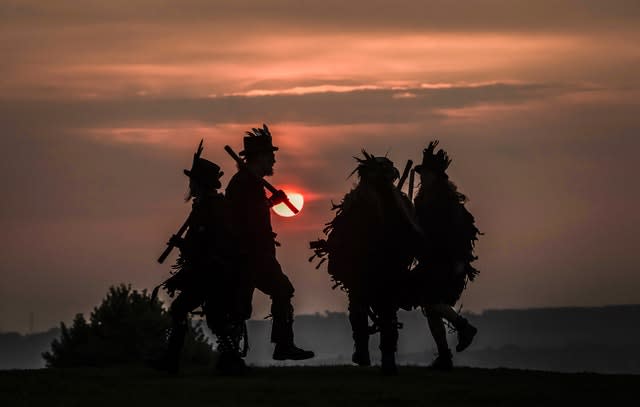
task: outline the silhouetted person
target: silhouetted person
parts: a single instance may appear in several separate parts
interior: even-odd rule
[[[196,152],[191,170],[183,170],[189,178],[189,193],[186,200],[192,200],[192,210],[188,220],[188,228],[185,237],[172,236],[170,243],[180,249],[180,255],[173,268],[176,272],[162,285],[172,298],[175,292],[180,291],[168,310],[173,323],[168,339],[168,348],[166,357],[159,367],[174,374],[178,372],[180,356],[188,326],[188,314],[202,305],[205,313],[207,324],[217,338],[219,357],[217,367],[223,373],[242,373],[246,367],[242,358],[240,343],[243,336],[246,342],[245,321],[251,314],[250,304],[244,302],[240,290],[247,282],[242,281],[244,268],[240,262],[231,227],[229,207],[223,195],[216,190],[221,187],[220,179],[223,174],[218,165],[200,157],[202,143]]]
[[[471,264],[476,258],[473,253],[475,241],[480,233],[474,223],[474,219],[464,206],[466,198],[449,179],[446,170],[451,162],[446,152],[442,150],[433,153],[438,142],[434,141],[424,150],[422,164],[415,167],[421,178],[421,185],[414,201],[418,222],[425,235],[422,246],[418,252],[418,266],[413,270],[416,279],[411,287],[417,290],[417,301],[422,307],[438,350],[438,356],[431,365],[433,369],[446,370],[453,368],[452,354],[448,346],[443,318],[449,321],[457,331],[458,337],[457,352],[462,351],[470,345],[478,330],[452,308],[459,299],[469,280],[473,280],[479,272]]]
[[[238,154],[245,157],[245,163],[231,179],[226,190],[226,196],[231,205],[232,223],[239,237],[240,250],[246,255],[248,271],[251,281],[249,299],[254,287],[271,297],[272,332],[271,340],[275,345],[273,356],[274,360],[300,360],[312,358],[315,353],[295,347],[293,328],[293,307],[291,302],[294,292],[294,288],[276,258],[276,234],[272,231],[270,208],[274,205],[283,202],[285,196],[282,191],[267,198],[261,177],[273,175],[273,167],[275,163],[275,152],[279,149],[273,146],[271,135],[266,125],[261,129],[253,129],[244,139],[244,150]]]
[[[395,358],[398,336],[397,310],[402,300],[403,281],[413,258],[413,243],[416,239],[416,229],[411,219],[411,202],[393,184],[400,174],[387,157],[376,157],[363,150],[364,159],[356,158],[359,164],[356,170],[359,180],[358,185],[344,197],[340,205],[335,205],[333,209],[337,211],[335,219],[329,223],[325,231],[328,235],[326,242],[322,240],[310,243],[318,256],[323,257],[328,254],[328,271],[334,281],[348,293],[349,305],[349,316],[354,342],[353,362],[361,366],[368,366],[371,362],[368,348],[369,334],[380,331],[381,366],[384,374],[396,374]],[[373,322],[373,328],[368,326],[369,317]]]

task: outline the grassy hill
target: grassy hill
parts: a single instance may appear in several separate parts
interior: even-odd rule
[[[171,377],[143,368],[75,369],[53,369],[0,371],[0,406],[95,406],[142,405],[165,406],[231,406],[276,405],[280,406],[391,405],[527,406],[572,405],[628,405],[640,383],[640,376],[624,375],[569,374],[516,370],[459,368],[449,373],[439,373],[416,367],[402,367],[400,375],[395,377],[382,377],[377,368],[335,367],[272,367],[254,368],[247,377],[220,377],[208,369],[188,370],[178,377]]]

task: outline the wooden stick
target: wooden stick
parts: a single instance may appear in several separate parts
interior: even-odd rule
[[[405,182],[413,164],[413,160],[408,160],[405,166],[404,170],[400,179],[397,186],[398,190],[401,190]]]
[[[167,247],[158,259],[157,258],[158,263],[162,264],[171,252],[174,247],[173,243],[168,242]],[[177,237],[182,237],[189,225],[191,215],[189,215],[189,216],[185,221],[176,234]]]
[[[409,180],[408,192],[408,196],[409,200],[413,201],[414,182],[415,180],[415,169],[412,169],[410,173]]]

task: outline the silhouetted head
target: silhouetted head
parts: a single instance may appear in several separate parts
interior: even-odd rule
[[[447,152],[442,149],[438,150],[436,154],[434,151],[439,142],[438,139],[430,142],[427,148],[423,150],[423,156],[422,163],[416,166],[415,171],[421,176],[421,186],[424,188],[428,188],[435,183],[448,180],[448,176],[445,172],[452,161],[448,156]]]
[[[194,155],[191,169],[187,170],[188,169],[183,170],[185,175],[189,176],[189,192],[186,199],[188,201],[191,197],[214,191],[221,187],[220,179],[224,174],[218,165],[208,160],[201,158],[200,156],[203,150],[203,141],[202,139]]]
[[[275,163],[275,153],[278,149],[278,147],[273,146],[271,134],[266,124],[263,124],[263,128],[253,128],[251,132],[246,132],[247,136],[243,140],[245,149],[238,154],[245,157],[247,165],[260,175],[273,175],[273,167]]]
[[[392,161],[385,157],[377,157],[368,153],[364,150],[362,150],[364,158],[354,157],[360,165],[350,174],[357,173],[361,181],[368,182],[385,183],[392,184],[395,180],[399,178],[399,172],[395,167]]]
[[[415,171],[420,175],[420,189],[416,197],[416,202],[420,201],[422,202],[446,199],[450,199],[462,203],[467,202],[467,197],[463,194],[457,191],[457,186],[450,180],[446,172],[452,161],[445,150],[439,149],[436,154],[434,151],[439,142],[435,140],[430,142],[427,148],[423,150],[423,159],[421,164],[415,167]]]
[[[216,189],[221,187],[220,179],[224,174],[218,165],[208,160],[199,157],[193,164],[190,170],[184,170],[184,173],[190,178],[190,182],[195,183],[205,188]]]
[[[439,142],[437,139],[429,143],[428,147],[423,150],[423,156],[422,163],[414,168],[420,174],[429,172],[438,177],[448,178],[446,171],[452,161],[448,156],[447,152],[442,149],[438,150],[436,154],[434,151]]]

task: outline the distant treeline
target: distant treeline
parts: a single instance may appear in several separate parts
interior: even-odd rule
[[[502,367],[572,372],[586,371],[608,373],[640,373],[640,304],[585,308],[576,307],[511,310],[489,310],[482,313],[466,315],[470,322],[479,328],[479,333],[471,347],[463,353],[454,355],[456,364],[477,367]],[[314,364],[350,363],[352,349],[351,333],[348,320],[344,312],[298,316],[295,323],[296,339],[301,345],[315,350],[317,357],[309,363]],[[398,359],[405,364],[427,364],[434,358],[435,346],[428,330],[426,320],[419,311],[398,313],[402,326],[398,347]],[[251,351],[248,359],[252,364],[272,364],[268,339],[268,321],[252,320],[249,324]],[[377,335],[371,340],[370,349],[378,348]]]
[[[640,373],[640,311],[640,305],[625,305],[587,308],[551,308],[512,310],[492,310],[466,316],[481,330],[474,344],[464,353],[455,355],[455,362],[459,365],[482,367],[503,367],[560,371],[588,371],[608,373]],[[342,364],[350,362],[352,349],[351,332],[346,314],[329,312],[324,314],[297,315],[294,327],[298,345],[315,350],[317,357],[306,364]],[[0,334],[0,369],[45,367],[41,355],[59,333],[56,328],[47,332],[29,335],[10,333]],[[420,312],[401,312],[399,316],[403,326],[400,332],[399,361],[409,364],[426,364],[432,360],[435,349],[424,318]],[[271,358],[272,347],[269,341],[270,321],[252,319],[248,324],[250,347],[248,359],[250,363],[261,365],[274,364]],[[376,335],[370,345],[373,350],[378,344]]]
[[[4,333],[0,333],[0,369],[28,369],[41,368],[45,366],[45,362],[41,354],[45,351],[50,349],[51,342],[56,338],[60,336],[60,328],[53,328],[45,332],[23,335],[14,332]]]

